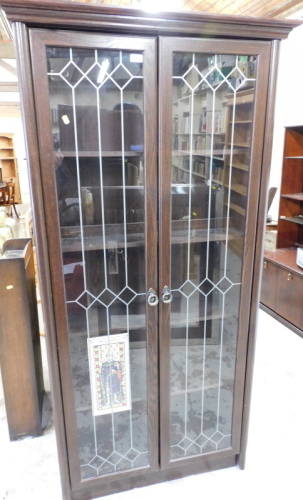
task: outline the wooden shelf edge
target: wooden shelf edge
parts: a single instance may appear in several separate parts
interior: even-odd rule
[[[284,221],[290,223],[296,224],[299,225],[303,225],[303,218],[296,216],[290,217],[280,216],[279,219],[279,221]]]
[[[246,214],[246,210],[241,207],[233,203],[228,204],[230,205],[230,209],[234,210],[234,211],[243,216],[247,215]],[[227,207],[227,204],[226,205]]]
[[[244,186],[240,184],[232,184],[231,186],[224,184],[224,187],[241,195],[242,196],[247,196],[247,188]]]
[[[264,250],[264,260],[267,260],[273,263],[282,267],[287,270],[295,273],[303,277],[303,270],[296,263],[296,247],[292,247],[288,248],[280,248],[272,250]]]
[[[249,171],[249,166],[244,164],[238,163],[234,163],[230,166],[233,168],[234,168],[247,172]]]
[[[292,193],[288,194],[281,194],[281,197],[297,201],[303,201],[303,193],[295,193],[291,194]]]
[[[144,153],[143,149],[142,151],[102,151],[101,153],[101,157],[135,157],[142,156]],[[70,157],[72,158],[78,156],[79,157],[100,157],[99,151],[79,151],[77,156],[75,152],[76,151],[61,151],[62,155],[65,157]]]

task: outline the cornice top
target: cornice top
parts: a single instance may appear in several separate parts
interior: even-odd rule
[[[190,36],[197,35],[226,37],[230,36],[238,38],[261,39],[281,39],[286,38],[291,30],[303,22],[295,20],[282,20],[278,19],[203,13],[181,11],[152,13],[128,7],[119,8],[111,5],[82,3],[63,0],[0,0],[0,4],[11,22],[19,21],[31,26],[37,26],[41,27],[54,26],[64,29],[96,29],[101,28],[111,32],[119,29],[123,32],[130,32],[131,26],[138,25],[145,34],[160,34],[175,35],[188,33]]]

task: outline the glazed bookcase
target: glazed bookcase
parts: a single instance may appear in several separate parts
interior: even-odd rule
[[[152,15],[140,11],[64,2],[2,2],[9,18],[14,24],[33,199],[40,279],[45,320],[63,494],[65,499],[88,499],[126,489],[238,464],[244,468],[263,233],[271,137],[278,40],[286,37],[295,23],[254,19],[172,13]]]

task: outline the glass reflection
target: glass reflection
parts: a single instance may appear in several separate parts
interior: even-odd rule
[[[171,436],[171,459],[201,454],[230,447],[233,415],[233,396],[243,253],[251,143],[256,65],[256,58],[252,56],[187,53],[175,53],[173,57],[172,156],[171,202],[172,210],[171,230],[172,234],[172,268],[171,285],[174,299],[171,305],[171,398],[170,402]]]
[[[147,392],[146,369],[146,315],[144,187],[143,53],[123,52],[119,50],[47,47],[50,100],[52,120],[55,167],[64,279],[69,333],[71,372],[73,381],[81,473],[83,479],[148,465]],[[131,399],[123,410],[122,403],[125,399],[123,393],[131,393]]]

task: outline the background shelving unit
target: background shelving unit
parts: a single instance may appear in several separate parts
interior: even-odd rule
[[[223,181],[224,156],[226,123],[226,113],[225,100],[226,89],[224,85],[216,90],[215,104],[213,90],[205,83],[199,90],[195,90],[193,102],[190,94],[188,84],[192,88],[196,88],[199,78],[197,74],[191,74],[187,83],[180,79],[180,85],[176,87],[178,94],[174,96],[173,107],[173,179],[175,183],[189,183],[189,169],[190,156],[192,156],[192,173],[195,177],[195,184],[202,183],[207,183],[211,175],[213,184],[222,185]],[[199,71],[209,72],[210,67],[206,66]],[[192,114],[188,111],[193,104]]]
[[[254,101],[254,87],[242,89],[235,94],[231,93],[226,96],[227,122],[224,170],[225,204],[226,211],[230,211],[232,226],[241,230],[243,234],[245,224],[247,197],[248,178],[250,163],[250,153],[252,132]],[[243,238],[231,242],[232,249],[240,256],[243,250]]]
[[[14,143],[14,134],[0,134],[0,182],[7,183],[8,187],[7,192],[6,199],[3,199],[4,205],[11,205],[13,202],[18,203],[22,203],[21,198],[18,174],[17,165],[17,160],[15,156]]]
[[[303,337],[303,312],[302,308],[303,286],[303,269],[296,264],[297,247],[303,247],[303,125],[293,127],[286,127],[285,134],[283,163],[277,233],[277,242],[275,250],[265,250],[265,255],[261,299],[262,307],[298,334]]]

